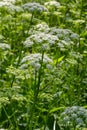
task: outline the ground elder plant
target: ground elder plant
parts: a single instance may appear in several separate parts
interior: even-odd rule
[[[73,1],[65,0],[60,1],[54,0],[47,0],[43,1],[39,0],[0,0],[0,129],[3,130],[87,130],[87,47],[86,42],[87,37],[86,35],[87,25],[86,19],[87,11],[86,7],[87,5],[84,0],[71,0]]]

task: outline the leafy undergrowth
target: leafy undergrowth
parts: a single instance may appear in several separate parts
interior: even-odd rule
[[[48,0],[36,0],[32,1],[24,0],[0,0],[0,130],[87,130],[87,3],[83,0],[71,0],[73,1],[65,0],[54,1]]]

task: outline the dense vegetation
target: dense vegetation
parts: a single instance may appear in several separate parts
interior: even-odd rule
[[[0,130],[87,130],[87,80],[87,4],[86,0],[58,0],[54,1],[50,0],[0,0]]]

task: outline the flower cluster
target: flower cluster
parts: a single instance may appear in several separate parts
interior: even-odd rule
[[[54,45],[57,41],[58,43],[58,39],[57,36],[51,34],[47,34],[43,32],[39,32],[38,30],[38,32],[32,35],[26,39],[23,43],[25,46],[26,47],[33,47],[31,46],[36,44],[37,45],[41,45],[42,49],[44,46],[45,43],[45,46],[49,48],[49,45]],[[47,46],[47,44],[48,44],[48,45]]]
[[[33,34],[42,33],[49,34],[47,33],[51,34],[49,33],[50,31],[50,27],[44,22],[40,22],[42,23],[37,24],[29,29],[29,33],[28,31],[29,36]],[[28,18],[29,18],[29,17],[28,16]]]
[[[23,12],[23,9],[21,7],[13,5],[13,3],[6,1],[2,1],[4,2],[0,2],[0,8],[2,9],[3,8],[7,9],[10,13],[14,11],[17,12]]]
[[[22,8],[18,6],[13,5],[11,6],[10,7],[11,12],[12,11],[19,12],[23,12],[23,9]]]
[[[79,40],[79,35],[75,33],[68,29],[62,29],[53,27],[52,29],[51,27],[51,33],[57,35],[58,38],[61,39],[68,41],[72,40],[70,39],[75,40]]]
[[[23,70],[19,69],[21,68],[16,68],[11,65],[7,68],[6,69],[6,73],[10,74],[9,75],[9,79],[10,77],[11,79],[12,75],[16,76],[17,79],[21,79],[24,80],[25,79],[25,75],[27,75],[27,72]]]
[[[65,110],[61,115],[62,119],[62,123],[66,125],[70,125],[68,126],[72,125],[71,126],[75,125],[77,127],[87,127],[87,110],[85,108],[78,106],[71,106],[73,107],[69,107],[65,109]]]
[[[52,6],[56,7],[60,6],[60,3],[56,1],[48,1],[50,2],[46,2],[45,5],[46,6]]]
[[[8,4],[8,2],[14,4],[15,4],[16,0],[2,0],[3,2],[7,2]]]
[[[5,43],[0,43],[0,50],[6,50],[10,49],[10,45],[9,45]]]
[[[75,45],[75,43],[79,42],[79,35],[75,33],[68,29],[61,29],[53,27],[52,29],[51,27],[50,33],[57,36],[59,39],[59,41],[58,46],[59,46],[61,50],[63,50],[70,47],[70,49],[72,45]]]
[[[24,69],[28,67],[28,66],[32,66],[35,70],[38,70],[40,67],[41,66],[42,54],[38,53],[34,54],[31,54],[27,56],[24,57],[21,62],[21,69]],[[46,65],[50,63],[52,63],[52,59],[51,59],[45,54],[44,53],[43,62],[45,65]]]
[[[39,3],[31,2],[33,3],[30,2],[25,4],[22,6],[23,9],[28,11],[31,12],[37,11],[38,12],[48,11],[46,7],[45,7]]]
[[[0,2],[0,8],[5,7],[9,7],[13,5],[11,3],[6,1],[7,2],[2,1],[4,2]]]
[[[44,22],[39,24],[38,23],[35,27],[35,30],[43,32],[48,33],[50,30],[49,26],[45,23]]]
[[[26,99],[23,95],[19,94],[14,95],[16,94],[12,95],[12,96],[11,100],[19,102],[18,101],[22,102],[27,100]]]
[[[26,38],[26,40],[22,43],[26,46],[24,47],[32,47],[34,44],[34,46],[37,45],[35,46],[40,45],[43,49],[43,46],[46,46],[46,50],[49,49],[50,49],[50,45],[54,45],[56,42],[56,44],[60,49],[61,50],[65,51],[66,50],[70,48],[74,45],[78,46],[77,45],[79,44],[75,44],[79,42],[79,35],[75,33],[68,29],[64,29],[56,28],[55,27],[49,28],[49,26],[47,24],[43,23],[41,24],[37,24],[34,29],[34,32],[32,28],[29,32],[30,37]]]
[[[5,97],[1,96],[0,99],[0,106],[3,105],[9,104],[9,100],[8,97]]]
[[[57,10],[61,7],[60,3],[54,0],[53,1],[46,2],[44,3],[45,6],[49,11],[54,12],[59,14],[60,12],[58,12]],[[57,12],[56,12],[57,11]]]

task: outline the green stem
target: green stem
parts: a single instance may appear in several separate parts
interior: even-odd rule
[[[34,98],[35,102],[37,102],[38,95],[40,90],[40,86],[42,73],[43,60],[44,56],[44,50],[42,53],[42,57],[40,62],[41,66],[39,70],[38,81],[37,86],[36,84],[34,93],[35,97]]]
[[[27,35],[28,35],[30,28],[31,27],[34,15],[34,13],[33,11],[31,18],[28,28]]]
[[[27,124],[26,130],[29,128],[29,130],[30,130],[34,129],[32,128],[33,124],[32,123],[32,119],[34,115],[36,109],[36,105],[38,100],[38,95],[40,90],[40,86],[42,73],[43,60],[44,56],[44,52],[43,51],[41,61],[40,62],[41,66],[38,73],[38,82],[37,79],[37,72],[35,72],[35,82],[33,88],[34,86],[34,101],[32,106],[31,107],[30,113],[29,111],[28,114],[30,114],[30,115],[27,122],[28,126]]]
[[[16,67],[17,68],[18,68],[21,58],[21,52],[20,50],[19,54],[20,52],[18,61]],[[10,86],[11,87],[12,87],[16,77],[17,76],[13,75],[12,80]]]
[[[6,111],[4,106],[2,106],[6,116],[7,116],[10,126],[14,126],[13,125],[9,116],[7,112]]]

